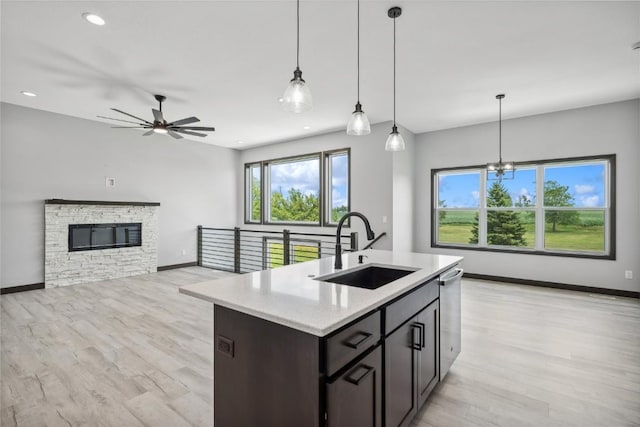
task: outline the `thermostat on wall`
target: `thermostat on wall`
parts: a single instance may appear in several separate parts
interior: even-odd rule
[[[105,186],[108,187],[115,187],[115,178],[111,178],[107,177],[105,179]]]

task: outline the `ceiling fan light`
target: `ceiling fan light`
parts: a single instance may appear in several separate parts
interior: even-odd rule
[[[167,134],[168,132],[168,130],[166,128],[162,127],[154,127],[153,130],[155,133],[160,134]]]
[[[302,76],[301,70],[297,69],[294,72],[294,78],[289,83],[282,98],[282,108],[286,111],[294,113],[299,113],[307,111],[312,108],[312,98],[311,93]]]
[[[385,151],[401,151],[405,150],[405,142],[401,134],[399,133],[396,125],[394,125],[391,132],[388,137],[385,146]]]
[[[347,134],[353,136],[358,136],[370,134],[371,130],[370,127],[370,123],[365,113],[361,110],[361,105],[358,103],[355,110],[352,115],[348,123],[347,130]]]
[[[503,166],[505,170],[513,170],[514,168],[514,163],[512,162],[505,162]]]
[[[494,171],[498,169],[499,167],[500,166],[496,163],[488,163],[487,166],[487,170],[490,171]]]

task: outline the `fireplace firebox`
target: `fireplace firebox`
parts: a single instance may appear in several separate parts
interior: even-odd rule
[[[142,223],[112,223],[108,224],[69,224],[68,247],[69,252],[91,250],[96,250],[140,246],[142,245]]]

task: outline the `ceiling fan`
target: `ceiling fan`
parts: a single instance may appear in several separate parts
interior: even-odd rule
[[[137,122],[102,116],[96,117],[136,124],[137,126],[115,126],[112,128],[132,128],[151,129],[142,136],[147,136],[154,133],[163,134],[168,134],[174,138],[179,139],[183,138],[180,133],[193,136],[204,137],[208,136],[202,131],[215,131],[215,127],[189,126],[182,126],[201,121],[194,116],[167,123],[163,116],[162,108],[162,104],[167,98],[162,95],[154,95],[155,99],[159,102],[159,109],[152,109],[154,120],[151,122],[115,108],[110,109],[138,120],[142,122]]]

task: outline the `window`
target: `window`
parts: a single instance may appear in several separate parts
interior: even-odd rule
[[[342,216],[349,211],[349,151],[342,150],[328,153],[325,154],[326,197],[327,200],[325,216],[327,224],[337,224]]]
[[[514,179],[497,180],[495,174],[479,167],[433,170],[432,247],[456,247],[470,249],[561,255],[583,257],[615,258],[614,236],[615,230],[613,197],[615,172],[615,155],[583,158],[532,162],[518,165]]]
[[[261,189],[262,175],[261,173],[262,167],[260,163],[246,165],[245,174],[245,181],[247,189],[245,193],[246,221],[248,223],[260,223],[261,219],[262,204]]]
[[[332,225],[337,223],[340,217],[349,211],[350,182],[349,178],[349,149],[326,152],[245,164],[245,223],[280,224],[313,225]]]
[[[480,185],[481,171],[470,170],[462,172],[440,173],[438,177],[439,189],[437,201],[438,209],[438,234],[440,242],[452,244],[470,244],[473,240],[473,228],[479,215]]]
[[[320,156],[316,154],[308,157],[291,159],[277,160],[265,163],[265,174],[268,182],[265,193],[266,223],[307,223],[320,224],[320,216],[319,200],[320,196]]]

